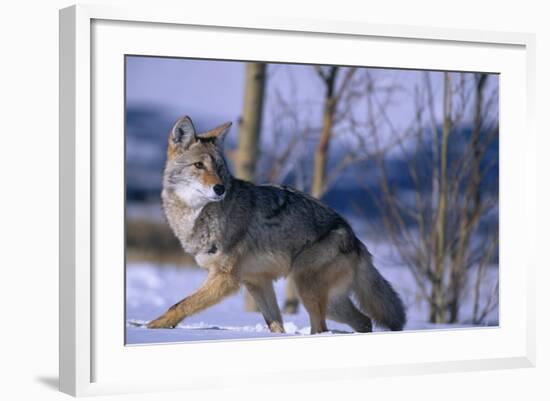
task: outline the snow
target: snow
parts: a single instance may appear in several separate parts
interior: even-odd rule
[[[198,288],[206,278],[206,271],[196,268],[185,268],[174,266],[145,263],[129,263],[126,270],[126,344],[144,344],[176,342],[226,340],[309,335],[310,328],[308,314],[301,305],[296,315],[283,315],[285,334],[270,333],[260,313],[248,312],[244,311],[244,289],[196,315],[188,317],[173,329],[147,329],[142,325],[159,316],[168,308]],[[407,309],[408,320],[405,330],[454,329],[474,326],[465,323],[441,325],[427,323],[428,309],[426,304],[418,297],[411,274],[408,269],[394,262],[389,248],[383,244],[369,247],[374,256],[374,261],[380,271],[392,284],[402,297]],[[482,287],[482,294],[486,294],[493,286],[498,277],[498,266],[491,266]],[[352,331],[349,326],[328,320],[328,326],[331,332],[323,335],[346,334],[351,335]],[[468,295],[461,309],[460,320],[466,322],[472,311],[472,296]],[[275,281],[275,289],[280,306],[284,301],[285,279]],[[498,308],[489,315],[489,325],[498,325]],[[375,332],[383,329],[375,326]]]

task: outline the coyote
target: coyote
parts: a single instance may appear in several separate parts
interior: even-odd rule
[[[198,265],[208,270],[208,278],[198,290],[171,307],[161,316],[146,325],[150,328],[173,328],[185,318],[217,303],[244,285],[253,297],[270,330],[277,333],[285,333],[272,282],[279,277],[289,276],[293,279],[302,302],[309,315],[312,334],[328,331],[325,318],[348,324],[356,332],[371,332],[373,321],[392,330],[402,330],[406,320],[404,306],[399,296],[373,265],[371,255],[354,233],[346,220],[316,199],[289,187],[272,185],[258,185],[234,178],[229,171],[223,155],[223,140],[231,125],[227,123],[202,134],[197,133],[190,118],[186,116],[177,121],[169,134],[166,165],[164,173],[162,195],[163,208],[169,224],[185,251],[194,256]],[[352,295],[356,296],[358,307],[351,300]]]

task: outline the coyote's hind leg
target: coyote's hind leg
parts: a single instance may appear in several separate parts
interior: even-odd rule
[[[302,274],[294,274],[293,279],[296,285],[302,303],[309,315],[311,328],[311,335],[328,331],[326,323],[326,315],[328,299],[328,287],[321,280],[317,280],[306,272],[302,272]]]
[[[372,332],[372,323],[371,319],[358,310],[347,295],[345,294],[330,300],[328,308],[328,318],[335,321],[346,324],[353,328],[354,331],[359,332]]]

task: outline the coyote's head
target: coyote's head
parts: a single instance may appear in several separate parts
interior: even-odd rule
[[[197,134],[190,118],[186,116],[178,120],[173,127],[170,133],[168,142],[167,159],[164,175],[163,188],[176,194],[184,203],[193,208],[201,207],[210,202],[221,201],[225,196],[231,181],[231,177],[223,155],[223,140],[231,125],[230,121],[205,133]]]

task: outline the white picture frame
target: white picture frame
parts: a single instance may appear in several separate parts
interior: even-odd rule
[[[224,386],[244,386],[252,379],[256,384],[274,381],[317,380],[348,378],[360,379],[378,376],[535,366],[534,318],[534,255],[527,250],[533,241],[535,177],[534,153],[535,139],[531,115],[534,109],[534,36],[529,34],[369,24],[365,22],[301,20],[247,16],[224,18],[152,7],[113,8],[106,6],[78,5],[60,11],[60,390],[73,395],[87,395],[168,390],[202,389]],[[501,73],[501,319],[499,328],[420,332],[346,337],[248,340],[217,343],[156,345],[126,347],[119,339],[123,330],[123,305],[120,257],[123,253],[121,205],[121,159],[123,155],[123,133],[120,129],[123,118],[120,56],[127,53],[136,54],[287,61],[305,60],[331,63],[313,52],[319,42],[334,50],[328,57],[353,57],[347,46],[370,46],[373,55],[369,65],[402,68],[485,70]],[[174,36],[187,35],[196,46],[185,49],[176,45]],[[215,47],[222,34],[225,40],[246,42],[250,46]],[[176,376],[170,361],[179,355],[192,363],[180,365]],[[287,352],[295,356],[298,362],[288,366],[277,356]],[[311,44],[311,54],[299,55],[305,48],[283,42],[292,39],[294,43]],[[386,47],[403,50],[384,53],[379,49],[382,42]],[[213,367],[207,362],[217,355],[224,355]],[[258,38],[269,44],[254,48]],[[120,132],[107,138],[100,132]],[[520,141],[511,132],[524,132]],[[462,62],[456,62],[457,54],[464,54]],[[358,58],[355,65],[364,65],[364,60]],[[439,58],[430,57],[437,50]]]

